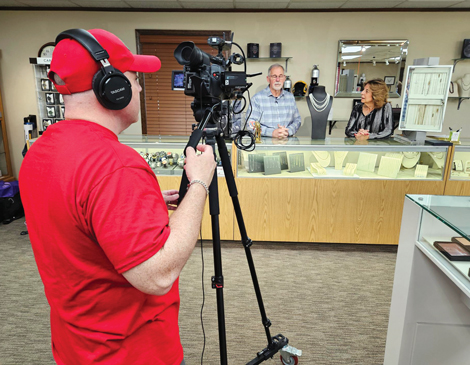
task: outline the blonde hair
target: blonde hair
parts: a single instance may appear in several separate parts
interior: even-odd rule
[[[382,108],[388,101],[389,90],[388,87],[382,79],[372,79],[365,82],[364,87],[369,84],[374,103],[374,107],[377,108]]]

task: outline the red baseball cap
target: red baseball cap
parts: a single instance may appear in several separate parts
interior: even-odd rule
[[[92,89],[92,82],[94,75],[101,69],[101,64],[93,59],[90,53],[78,42],[72,39],[62,39],[56,46],[54,50],[50,67],[49,78],[54,84],[58,92],[62,94],[70,94],[82,92]],[[120,39],[111,33],[101,29],[93,29],[88,31],[93,35],[103,48],[107,51],[109,56],[108,61],[114,68],[122,72],[130,71],[148,73],[155,72],[159,70],[161,66],[161,62],[158,57],[150,55],[136,55],[132,53]],[[58,75],[65,84],[61,85],[57,84],[54,79],[54,73]]]

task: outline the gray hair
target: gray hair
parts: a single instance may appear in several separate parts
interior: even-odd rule
[[[283,66],[280,64],[276,63],[276,64],[271,65],[268,70],[268,75],[270,75],[271,69],[274,68],[279,67],[283,69],[283,73],[285,71]]]

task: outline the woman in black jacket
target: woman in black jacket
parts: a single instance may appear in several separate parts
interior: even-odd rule
[[[356,104],[353,108],[352,112],[345,131],[347,137],[354,137],[358,140],[377,139],[389,138],[393,132],[393,126],[392,109],[391,104],[386,101],[389,93],[388,87],[382,79],[372,79],[365,83],[364,89],[361,93],[361,103]]]

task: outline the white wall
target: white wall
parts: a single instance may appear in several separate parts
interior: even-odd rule
[[[416,58],[435,56],[440,57],[441,64],[451,64],[453,59],[460,56],[462,40],[470,37],[469,12],[441,12],[311,13],[307,12],[291,13],[139,13],[105,12],[0,11],[0,84],[14,172],[17,177],[22,160],[21,151],[24,144],[23,129],[23,117],[38,113],[34,84],[34,74],[28,58],[35,57],[40,46],[51,41],[63,30],[73,28],[103,28],[119,36],[131,50],[136,51],[135,29],[184,29],[191,30],[230,29],[235,32],[234,40],[246,50],[246,44],[252,42],[260,43],[260,56],[269,56],[269,42],[283,42],[283,56],[291,56],[288,66],[288,73],[293,81],[303,80],[309,85],[312,65],[317,63],[321,71],[320,83],[326,86],[328,92],[333,93],[338,40],[365,39],[410,39],[408,65]],[[470,137],[470,124],[467,120],[470,109],[470,101],[464,101],[459,112],[455,100],[448,103],[443,130],[463,127],[463,137]],[[266,85],[266,72],[270,63],[248,61],[248,73],[263,71],[263,75],[251,80],[255,83],[251,90],[252,95]],[[334,99],[334,118],[348,119],[352,104],[352,99]],[[454,80],[470,71],[470,61],[459,63],[453,77]],[[309,114],[306,102],[301,100],[298,104],[302,118],[308,122]],[[344,124],[340,124],[333,135],[343,137]],[[135,125],[127,132],[140,134],[140,125]],[[402,100],[391,99],[394,105]],[[306,125],[302,127],[303,134],[308,130]]]

